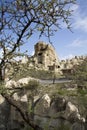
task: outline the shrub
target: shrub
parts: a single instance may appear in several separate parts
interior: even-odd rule
[[[27,85],[26,83],[23,87],[24,87],[32,91],[33,90],[34,90],[38,89],[39,85],[39,81],[37,80],[30,80]]]

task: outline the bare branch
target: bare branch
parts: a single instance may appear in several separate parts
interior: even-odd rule
[[[14,107],[15,107],[22,117],[25,122],[35,130],[43,130],[43,129],[33,122],[29,117],[28,112],[22,109],[20,105],[19,107],[19,103],[16,101],[12,99],[13,98],[8,95],[4,93],[1,93],[1,95],[5,98],[8,103]]]

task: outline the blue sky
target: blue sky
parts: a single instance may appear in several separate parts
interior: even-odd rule
[[[52,38],[51,36],[51,41],[52,41],[54,46],[59,59],[63,59],[70,58],[74,56],[87,55],[87,0],[77,0],[77,5],[73,5],[71,8],[75,10],[73,14],[72,21],[71,20],[72,25],[72,29],[73,33],[66,29],[64,25],[63,24],[62,29],[55,33],[55,34]],[[38,35],[36,34],[30,38],[27,42],[27,43],[22,49],[24,50],[28,50],[28,54],[31,55],[33,54],[34,50],[34,45],[39,41],[43,41],[47,43],[49,43],[47,38],[45,37],[41,37],[43,38],[38,39]]]

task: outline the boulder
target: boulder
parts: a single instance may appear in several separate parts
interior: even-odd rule
[[[39,81],[38,79],[30,77],[26,77],[28,78],[23,78],[18,80],[17,82],[18,86],[21,86],[26,85],[30,82],[29,81],[33,80],[31,81],[36,81],[34,80]]]
[[[19,81],[10,80],[6,80],[5,83],[5,87],[8,88],[14,88],[21,87],[28,84],[30,82],[28,81],[34,80],[39,81],[39,79],[37,79],[30,77],[26,77],[28,78],[24,78],[17,80]]]
[[[83,117],[81,117],[81,116],[78,109],[75,105],[70,102],[68,102],[66,106],[65,115],[66,119],[67,119],[74,122],[74,121],[78,120],[77,121],[85,122],[85,118]]]
[[[14,93],[13,96],[14,100],[18,101],[25,102],[27,103],[28,101],[27,94],[24,94],[19,96],[19,94],[18,93]]]
[[[13,80],[8,80],[7,82],[6,80],[5,87],[8,88],[12,88],[17,87],[17,82]]]
[[[51,100],[48,94],[45,94],[39,101],[36,105],[35,110],[35,114],[40,115],[46,115],[44,114],[48,115],[49,107],[50,109],[50,104]]]

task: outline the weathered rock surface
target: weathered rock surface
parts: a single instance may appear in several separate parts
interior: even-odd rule
[[[18,81],[10,80],[6,80],[5,84],[6,88],[12,88],[21,87],[28,84],[30,80],[31,81],[38,81],[39,83],[39,79],[34,78],[30,77],[26,77],[26,78],[19,79]]]
[[[57,97],[52,99],[51,98],[48,94],[46,94],[41,97],[35,97],[37,98],[33,100],[34,102],[32,103],[36,103],[34,109],[34,121],[45,130],[86,130],[86,126],[87,126],[85,117],[83,117],[79,111],[78,107],[69,100],[70,99],[66,100],[64,97],[60,96]],[[9,105],[1,95],[0,97],[0,114],[1,112],[0,119],[0,130],[22,130],[24,126],[25,125],[23,120],[21,116],[17,110],[12,106]],[[28,98],[27,96],[28,90],[26,91],[22,90],[22,92],[18,92],[13,94],[13,97],[18,103],[21,107],[22,109],[27,110],[28,108]],[[78,105],[78,102],[77,103]]]
[[[81,123],[82,125],[82,130],[85,130],[85,125],[84,127],[85,119],[85,118],[81,116],[77,107],[69,101],[66,101],[64,98],[60,97],[57,98],[52,101],[51,100],[50,98],[50,97],[49,96],[45,95],[48,97],[47,99],[45,98],[40,100],[40,102],[39,102],[40,104],[37,104],[35,110],[36,110],[35,113],[35,119],[37,123],[37,120],[42,127],[43,125],[43,127],[48,125],[49,130],[52,129],[52,130],[57,129],[61,130],[60,129],[60,128],[64,129],[64,130],[69,127],[69,130],[73,130],[77,128],[77,130],[81,129]],[[48,100],[49,99],[50,99],[49,102],[50,100],[50,106]],[[43,103],[44,104],[46,105],[44,107]],[[40,105],[41,103],[42,105]],[[65,128],[62,128],[63,127]]]
[[[65,70],[71,69],[76,65],[78,65],[82,63],[87,56],[76,56],[70,59],[62,60],[60,62],[60,68],[63,69],[67,69]]]
[[[52,45],[48,44],[47,44],[44,42],[41,41],[36,44],[34,50],[35,48],[35,52],[33,56],[32,58],[31,56],[32,61],[31,59],[32,63],[36,69],[40,69],[49,70],[59,71],[59,67],[58,69],[59,65],[59,60],[55,51],[54,47]]]

